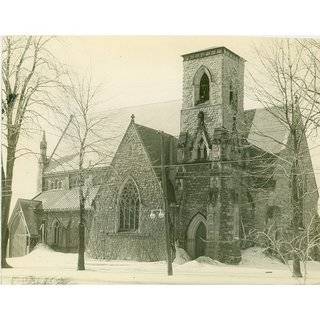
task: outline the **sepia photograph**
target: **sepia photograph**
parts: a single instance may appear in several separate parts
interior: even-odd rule
[[[1,106],[2,110],[1,187],[1,284],[239,284],[320,284],[320,214],[319,207],[320,163],[319,137],[320,117],[320,38],[312,37],[176,36],[71,36],[11,35],[2,37]]]

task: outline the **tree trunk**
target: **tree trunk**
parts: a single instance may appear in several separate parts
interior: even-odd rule
[[[297,135],[295,131],[293,135],[294,142],[293,140],[294,148],[294,158],[292,166],[292,189],[291,200],[293,208],[293,218],[292,222],[293,232],[293,237],[297,237],[299,233],[300,222],[302,213],[302,209],[301,205],[299,189],[298,172],[298,158],[299,150],[297,146]],[[294,249],[293,256],[293,272],[292,277],[302,277],[301,268],[300,258],[297,252],[298,248],[296,239],[293,244]]]
[[[295,253],[293,253],[293,272],[292,276],[295,277],[300,277],[298,278],[302,277],[301,266],[300,260],[299,256]]]
[[[80,208],[79,215],[80,213],[79,226],[79,235],[78,254],[78,270],[85,270],[85,263],[84,259],[85,247],[85,229],[84,218],[85,210],[83,192],[81,183],[80,181],[79,192],[80,204]]]
[[[85,250],[85,227],[83,222],[80,222],[79,225],[79,238],[78,257],[78,270],[85,270],[84,254]]]
[[[11,190],[10,192],[7,186],[2,190],[2,206],[1,211],[2,209],[1,220],[1,268],[6,268],[10,267],[6,261],[7,251],[8,240],[9,236],[8,223],[10,209],[11,195]]]
[[[14,160],[14,156],[12,152],[9,152],[10,148],[9,146],[8,148],[6,172],[6,177],[5,175],[3,165],[2,166],[2,197],[1,214],[1,268],[11,268],[11,266],[7,263],[6,259],[7,255],[7,248],[9,236],[8,223],[10,210],[10,206],[12,195],[12,182],[13,174]]]

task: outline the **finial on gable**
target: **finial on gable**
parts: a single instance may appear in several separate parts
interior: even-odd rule
[[[133,113],[131,116],[131,122],[134,122],[135,120],[135,115]]]

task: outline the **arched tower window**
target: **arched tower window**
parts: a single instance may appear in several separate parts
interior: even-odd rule
[[[194,76],[193,80],[194,96],[194,105],[200,104],[210,100],[210,84],[212,81],[212,77],[210,72],[208,68],[204,66],[201,66],[197,71]]]
[[[200,80],[199,97],[199,103],[202,103],[209,100],[209,79],[206,73],[204,73],[201,78]]]
[[[120,196],[119,205],[119,216],[120,220],[119,227],[119,231],[134,231],[138,229],[139,225],[139,215],[140,203],[139,194],[136,186],[133,181],[133,180],[129,179],[123,188]]]

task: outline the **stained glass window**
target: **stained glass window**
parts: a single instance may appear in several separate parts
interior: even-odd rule
[[[138,191],[133,181],[129,180],[124,187],[120,196],[119,208],[120,212],[120,222],[119,231],[133,231],[138,229],[139,223],[139,213],[140,203]]]

